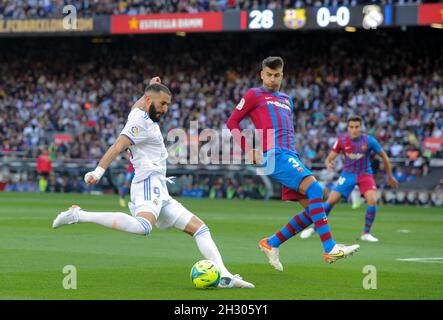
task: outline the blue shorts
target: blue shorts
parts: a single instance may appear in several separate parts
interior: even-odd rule
[[[264,165],[266,166],[268,175],[275,180],[283,185],[288,187],[293,190],[298,191],[299,186],[304,178],[312,175],[312,172],[300,161],[297,153],[292,151],[284,150],[280,150],[270,150],[264,154]]]
[[[356,175],[358,174],[349,174],[343,173],[337,181],[336,187],[331,190],[341,194],[346,199],[353,190],[356,185],[358,185],[360,190],[360,194],[363,196],[368,191],[372,190],[377,191],[376,185],[372,174]]]

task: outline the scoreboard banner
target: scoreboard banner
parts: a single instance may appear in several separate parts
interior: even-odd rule
[[[191,32],[219,32],[223,30],[223,12],[214,12],[212,13],[190,14],[162,14],[140,15],[115,15],[111,16],[111,34],[128,34],[151,33]]]
[[[280,31],[301,30],[336,29],[350,27],[372,29],[394,25],[394,11],[392,5],[369,5],[365,6],[345,7],[347,6],[334,7],[315,7],[299,9],[263,10],[241,11],[241,30],[278,30]]]
[[[69,35],[91,35],[138,34],[190,32],[233,32],[282,31],[324,30],[343,29],[350,31],[357,29],[371,29],[406,26],[431,26],[437,28],[443,28],[443,3],[431,3],[433,4],[391,5],[369,5],[326,7],[311,7],[295,9],[259,10],[229,10],[222,12],[133,15],[107,15],[76,19],[75,28],[66,27],[67,15],[59,19],[0,19],[0,37],[7,36],[37,36],[58,34]]]

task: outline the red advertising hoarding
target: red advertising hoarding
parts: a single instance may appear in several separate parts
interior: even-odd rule
[[[425,138],[424,141],[425,148],[431,150],[432,152],[436,152],[442,150],[443,150],[443,139],[441,138]]]
[[[418,24],[421,25],[429,25],[435,23],[443,23],[443,3],[437,3],[433,4],[423,4],[419,6],[418,19]]]
[[[199,32],[222,31],[223,27],[223,13],[219,12],[213,13],[189,14],[162,14],[140,15],[115,15],[111,16],[111,34],[126,34],[149,33]]]

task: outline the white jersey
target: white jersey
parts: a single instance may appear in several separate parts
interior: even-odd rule
[[[144,180],[150,175],[155,172],[160,174],[166,177],[166,161],[168,154],[160,128],[158,124],[150,119],[148,114],[141,109],[135,108],[129,114],[127,123],[120,134],[125,136],[131,140],[132,144],[129,148],[131,156],[130,160],[135,170],[134,182],[138,182]]]

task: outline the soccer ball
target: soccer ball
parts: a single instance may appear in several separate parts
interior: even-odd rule
[[[194,264],[191,270],[190,275],[192,282],[196,288],[204,288],[217,287],[220,281],[220,271],[217,265],[213,262],[209,260],[200,260]]]

